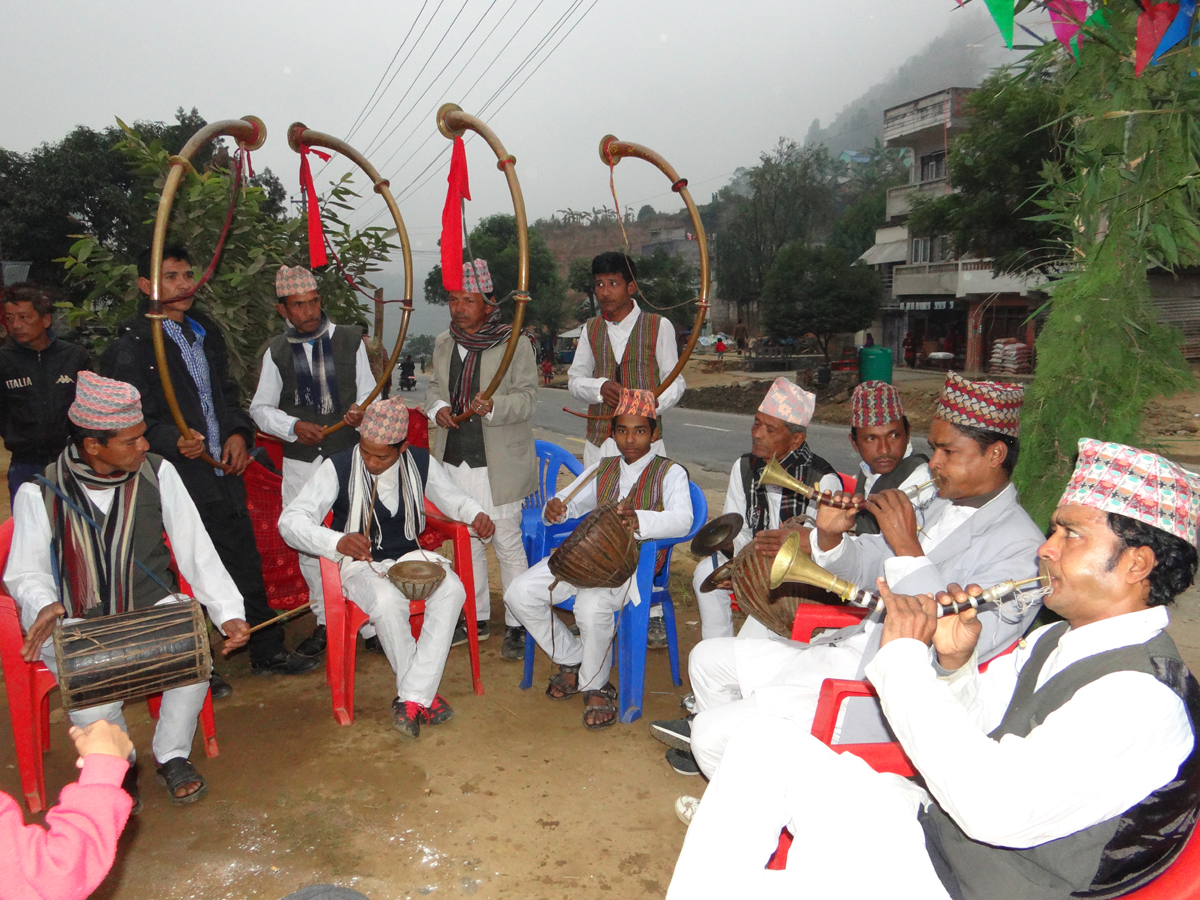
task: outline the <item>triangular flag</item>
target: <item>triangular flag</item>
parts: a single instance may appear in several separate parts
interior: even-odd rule
[[[1002,35],[1008,48],[1012,49],[1013,41],[1015,10],[1015,0],[985,0],[986,4]]]
[[[1147,9],[1139,15],[1137,22],[1135,58],[1135,75],[1139,76],[1150,62],[1163,37],[1178,13],[1179,4],[1169,2],[1150,4],[1148,0],[1144,0]]]
[[[455,137],[448,180],[449,187],[442,215],[442,231],[440,243],[443,287],[448,291],[459,291],[463,289],[463,236],[462,199],[470,200],[468,174],[464,143],[461,137]]]
[[[1087,19],[1088,7],[1087,0],[1051,0],[1049,8],[1051,22],[1057,39],[1077,56],[1084,39],[1081,29],[1082,23]]]
[[[1192,20],[1196,6],[1196,0],[1181,0],[1177,14],[1159,43],[1150,61],[1151,64],[1157,62],[1160,56],[1187,37],[1191,29]]]

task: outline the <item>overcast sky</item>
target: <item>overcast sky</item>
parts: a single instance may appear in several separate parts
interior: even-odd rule
[[[95,0],[85,3],[0,1],[0,146],[20,152],[60,138],[78,123],[100,128],[117,118],[171,120],[177,107],[196,107],[210,121],[253,113],[266,121],[269,141],[254,157],[255,168],[270,166],[293,194],[298,190],[298,157],[286,146],[286,129],[292,121],[345,138],[367,109],[349,141],[389,177],[414,245],[417,306],[413,333],[438,331],[448,320],[441,310],[423,308],[421,284],[436,255],[450,144],[435,131],[434,111],[448,99],[486,120],[515,157],[531,221],[561,209],[612,206],[607,171],[597,156],[598,141],[606,132],[653,147],[673,163],[701,202],[782,135],[801,140],[814,117],[826,122],[962,15],[978,22],[978,42],[1001,42],[980,1],[958,10],[955,0],[740,0],[429,0],[191,3]],[[472,194],[467,221],[511,209],[505,182],[484,142],[468,141]],[[616,169],[621,206],[679,208],[663,176],[648,164],[628,159]],[[390,223],[381,200],[369,192],[353,222]],[[318,179],[318,190],[347,167],[332,164]],[[383,283],[397,297],[400,279],[395,273]]]

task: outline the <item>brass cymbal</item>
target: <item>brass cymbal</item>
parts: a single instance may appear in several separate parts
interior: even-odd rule
[[[732,541],[742,528],[745,520],[739,513],[729,513],[713,519],[700,528],[690,544],[690,552],[697,557],[707,556],[716,551],[724,551],[729,557],[733,555]]]
[[[733,561],[731,560],[716,568],[701,584],[699,589],[703,592],[708,592],[720,589],[721,583],[731,581]]]

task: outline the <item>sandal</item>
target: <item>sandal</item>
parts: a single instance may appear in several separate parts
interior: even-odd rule
[[[143,806],[138,785],[138,772],[137,763],[135,762],[130,764],[129,768],[123,778],[121,787],[130,797],[132,801],[131,816],[139,815],[142,812]]]
[[[551,675],[548,686],[545,693],[548,698],[554,700],[564,700],[579,693],[578,682],[578,676],[580,665],[559,665],[559,672]],[[567,681],[566,676],[574,676],[573,683]]]
[[[604,689],[583,691],[584,702],[583,723],[588,730],[596,730],[613,725],[617,720],[619,711],[615,701],[615,695],[608,694],[612,684],[606,685]],[[602,704],[592,704],[587,701],[594,698],[603,698],[606,702]],[[593,714],[601,714],[601,720],[589,722],[588,717]]]
[[[157,768],[157,780],[166,787],[172,803],[176,805],[185,805],[197,801],[207,793],[208,785],[188,759],[176,757]],[[196,782],[201,786],[191,793],[181,796],[177,795],[178,790]]]

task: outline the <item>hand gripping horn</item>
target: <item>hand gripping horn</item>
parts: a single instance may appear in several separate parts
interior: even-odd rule
[[[301,153],[301,146],[326,148],[341,154],[355,163],[370,179],[376,192],[383,197],[395,224],[402,251],[405,277],[404,295],[401,308],[402,318],[396,342],[385,367],[375,387],[364,401],[361,408],[365,410],[377,397],[385,384],[389,382],[403,346],[413,310],[413,276],[411,246],[405,225],[396,202],[390,190],[390,182],[382,177],[370,162],[359,152],[343,141],[330,135],[309,129],[303,123],[295,122],[288,128],[287,137],[289,146],[297,153]],[[342,421],[326,427],[321,431],[324,436],[336,431],[346,424]]]
[[[183,416],[172,384],[166,358],[162,321],[164,317],[160,291],[164,247],[170,214],[175,196],[185,171],[193,168],[191,160],[200,147],[216,137],[228,136],[234,139],[240,148],[251,151],[259,149],[266,140],[266,129],[262,120],[254,116],[245,116],[241,119],[217,121],[202,127],[191,137],[177,155],[170,157],[171,165],[161,194],[155,221],[152,244],[150,274],[151,290],[149,306],[146,316],[151,320],[153,346],[164,396],[177,427],[184,438],[191,439],[192,433]],[[228,468],[205,452],[199,457],[212,466],[228,472]]]
[[[465,112],[455,103],[444,103],[436,113],[436,122],[439,132],[450,141],[460,137],[468,129],[482,136],[498,158],[497,168],[505,174],[512,198],[518,233],[518,282],[514,297],[515,307],[511,333],[503,356],[495,374],[482,394],[483,400],[489,400],[500,384],[510,366],[520,339],[525,310],[530,298],[528,293],[529,271],[529,248],[527,219],[522,193],[515,170],[516,159],[508,152],[489,126],[480,119]],[[475,413],[469,408],[452,419],[455,424],[464,421]]]

